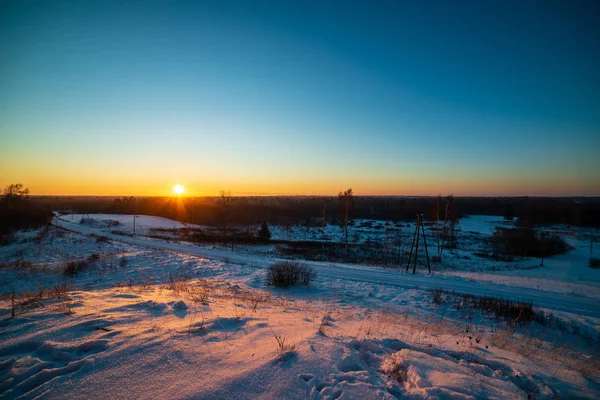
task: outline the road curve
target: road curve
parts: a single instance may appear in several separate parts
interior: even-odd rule
[[[306,260],[301,262],[314,268],[320,276],[358,282],[366,282],[405,288],[416,288],[429,289],[442,288],[446,290],[452,290],[458,293],[482,296],[497,296],[509,299],[531,301],[535,306],[558,312],[565,312],[588,317],[600,318],[600,309],[597,299],[572,294],[544,291],[531,288],[509,286],[485,282],[479,282],[448,275],[413,275],[402,270],[358,265],[310,261]],[[271,263],[282,259],[242,254],[220,249],[208,249],[192,245],[153,239],[142,236],[127,236],[114,234],[82,224],[70,222],[56,217],[52,223],[56,226],[71,231],[84,234],[94,234],[106,236],[113,240],[141,247],[179,252],[209,259],[222,260],[248,265],[257,268],[265,268]]]

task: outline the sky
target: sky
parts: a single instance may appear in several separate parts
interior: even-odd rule
[[[357,195],[499,195],[600,196],[600,2],[596,1],[292,1],[53,1],[3,0],[0,4],[0,186],[22,182],[33,194],[88,195],[169,195],[175,184],[183,184],[187,195],[215,195],[226,189],[234,195],[291,194],[334,194],[351,186]]]

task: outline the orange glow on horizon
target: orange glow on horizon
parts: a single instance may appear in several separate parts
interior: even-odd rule
[[[220,181],[196,181],[189,179],[187,185],[179,184],[172,186],[159,182],[153,182],[137,180],[133,183],[120,180],[112,182],[104,181],[78,181],[67,179],[46,180],[28,179],[2,179],[0,186],[4,187],[9,184],[20,183],[29,188],[32,195],[102,196],[217,196],[220,190],[231,191],[233,196],[316,195],[335,195],[340,191],[351,187],[357,195],[389,196],[435,196],[441,193],[453,194],[457,196],[597,196],[600,192],[600,186],[576,180],[558,185],[554,182],[535,179],[514,179],[499,178],[486,180],[477,177],[464,177],[452,180],[426,179],[418,179],[414,177],[406,177],[392,181],[371,179],[327,179],[288,181],[273,180],[261,181],[224,180]]]

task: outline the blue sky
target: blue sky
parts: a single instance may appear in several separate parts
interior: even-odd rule
[[[0,4],[0,47],[4,60],[0,65],[0,185],[20,181],[37,193],[76,194],[157,194],[181,181],[191,194],[215,194],[220,187],[236,193],[335,193],[347,186],[366,194],[417,194],[600,195],[600,24],[600,3],[580,1],[452,1],[429,2],[289,1],[255,2],[205,1],[47,2],[9,1]]]

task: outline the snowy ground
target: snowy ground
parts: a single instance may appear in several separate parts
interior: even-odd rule
[[[477,215],[461,219],[457,227],[457,249],[443,251],[443,263],[432,263],[433,272],[484,282],[493,282],[509,285],[600,298],[600,269],[592,269],[588,267],[590,242],[594,230],[583,228],[556,227],[545,230],[560,234],[575,249],[566,254],[545,259],[543,269],[538,258],[525,258],[510,262],[497,261],[492,258],[481,257],[476,254],[484,250],[489,251],[489,245],[485,241],[497,226],[511,226],[502,217]],[[111,236],[120,240],[129,240],[129,243],[154,246],[156,242],[147,237],[155,229],[175,229],[192,226],[163,218],[148,216],[136,216],[136,237],[130,239],[120,238],[113,233],[131,234],[133,230],[133,215],[93,214],[92,222],[80,224],[81,215],[63,216],[58,222],[74,230]],[[371,220],[356,220],[350,231],[354,243],[381,242],[386,229],[401,229],[403,254],[408,252],[415,224],[395,224]],[[243,261],[255,259],[257,264],[264,264],[264,258],[271,259],[280,257],[273,246],[237,246],[234,253],[211,246],[194,246],[192,251],[196,254],[211,256],[221,259],[234,257]],[[273,239],[298,240],[321,240],[323,228],[289,227],[272,226]],[[344,241],[344,230],[336,225],[326,225],[326,240]],[[435,254],[436,248],[435,236],[431,230],[428,234],[431,255]],[[167,248],[176,249],[182,247],[178,244]],[[424,263],[424,254],[420,254],[420,260]],[[118,221],[119,225],[114,227],[114,221]],[[164,249],[163,243],[156,244]],[[171,239],[176,240],[177,234]],[[198,254],[199,247],[203,250]]]
[[[550,398],[565,397],[598,398],[600,394],[597,334],[600,326],[597,270],[582,268],[589,245],[581,235],[570,235],[576,249],[569,254],[546,260],[544,268],[489,272],[455,271],[413,275],[395,269],[306,261],[320,274],[312,288],[278,289],[264,287],[265,269],[275,258],[246,251],[237,252],[145,237],[151,227],[179,227],[175,221],[143,216],[136,220],[136,236],[123,236],[131,216],[105,217],[122,225],[96,221],[84,224],[66,217],[54,222],[75,233],[52,227],[46,235],[35,232],[20,233],[18,243],[0,248],[0,319],[0,398],[297,398],[327,399],[344,398]],[[559,317],[567,328],[548,327],[537,324],[517,325],[476,310],[456,307],[451,301],[434,304],[429,289],[436,289],[533,301],[536,308]],[[87,268],[70,278],[62,273],[66,261],[87,260]],[[468,221],[470,231],[489,235],[489,219]],[[16,292],[16,318],[11,318],[11,292]],[[281,349],[278,338],[286,341]]]

